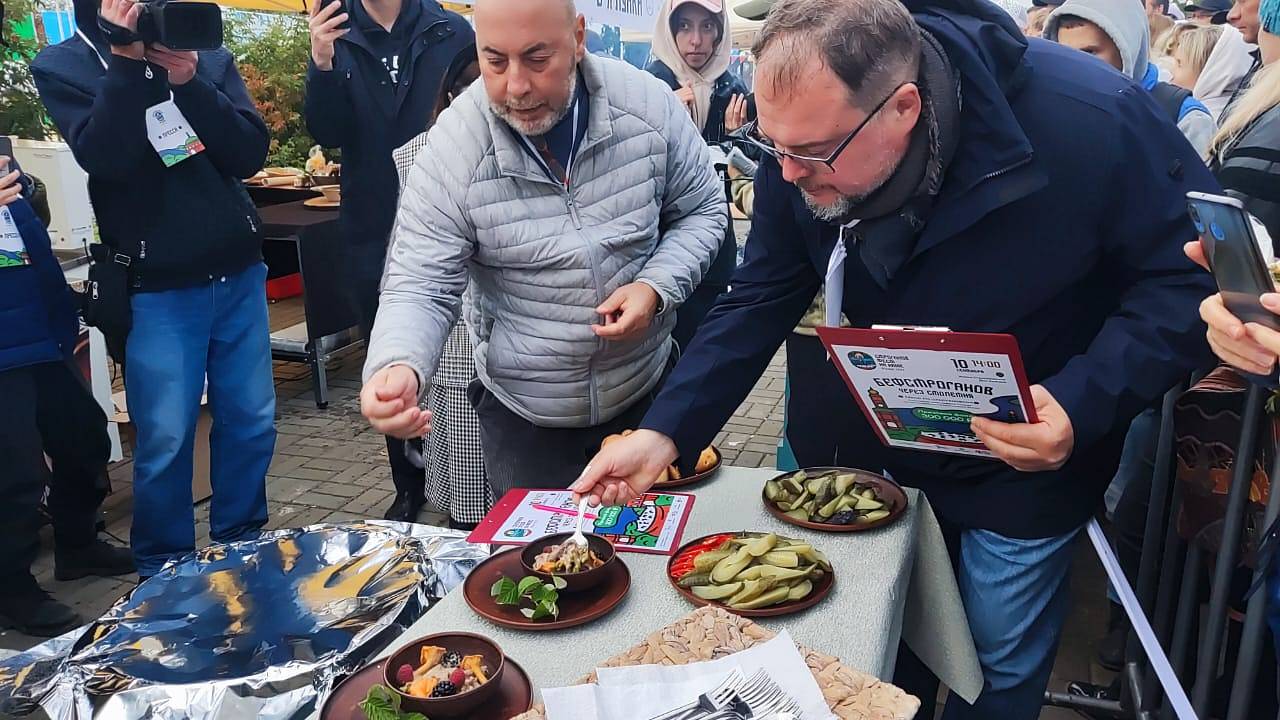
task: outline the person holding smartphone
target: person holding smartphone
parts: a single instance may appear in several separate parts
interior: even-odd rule
[[[105,416],[71,362],[80,328],[70,290],[50,246],[47,230],[30,203],[35,184],[7,156],[0,154],[0,327],[0,397],[4,398],[4,412],[0,414],[0,454],[6,466],[0,477],[0,543],[6,550],[0,557],[0,628],[13,628],[32,636],[53,637],[76,627],[81,621],[76,613],[41,589],[29,569],[39,548],[39,506],[46,486],[49,490],[47,505],[53,520],[56,579],[69,580],[89,575],[120,576],[135,570],[129,550],[111,545],[96,537],[96,514],[106,489],[106,470],[110,449]]]
[[[196,423],[206,394],[211,415],[211,540],[220,543],[255,537],[267,522],[266,475],[275,447],[275,405],[260,218],[241,181],[263,168],[270,138],[229,51],[177,51],[135,39],[142,7],[133,0],[75,0],[76,34],[39,52],[30,69],[48,113],[88,178],[88,189],[102,242],[91,247],[96,261],[90,272],[100,292],[90,294],[85,311],[117,348],[123,345],[123,368],[130,416],[135,428],[131,542],[140,576],[154,575],[170,560],[195,550],[195,520],[191,489]]]
[[[729,142],[732,134],[755,117],[754,101],[743,81],[730,71],[732,45],[729,11],[725,0],[666,0],[659,14],[654,32],[653,59],[646,70],[669,86],[685,106],[708,145],[718,145]],[[719,295],[727,290],[737,263],[737,241],[731,221],[712,266],[687,302],[678,309],[673,337],[683,351]]]
[[[1273,157],[1280,146],[1280,0],[1263,0],[1259,7],[1261,26],[1257,41],[1262,55],[1262,67],[1254,76],[1248,89],[1231,105],[1211,146],[1210,166],[1227,192],[1241,200],[1245,209],[1258,219],[1270,235],[1273,244],[1280,239],[1280,195],[1275,191],[1280,185],[1280,162]],[[1201,316],[1208,325],[1208,341],[1217,356],[1238,369],[1255,375],[1274,376],[1280,352],[1280,332],[1258,323],[1244,323],[1230,312],[1220,293],[1207,298],[1201,306]],[[1280,316],[1280,293],[1265,293],[1260,297],[1261,307]],[[1186,245],[1187,255],[1202,265],[1209,266],[1199,241]]]
[[[399,184],[393,153],[432,125],[442,98],[477,62],[473,29],[460,15],[443,9],[435,0],[317,0],[310,6],[311,62],[308,72],[305,117],[309,131],[322,146],[341,148],[343,166],[340,217],[347,244],[350,299],[357,309],[365,338],[370,336],[378,308],[378,289],[396,211]],[[422,455],[421,440],[405,441],[388,436],[386,441],[396,495],[385,516],[389,520],[414,521],[424,501],[425,471],[409,459]]]

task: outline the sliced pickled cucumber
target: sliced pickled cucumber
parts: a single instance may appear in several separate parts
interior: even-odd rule
[[[745,548],[739,548],[734,554],[719,561],[711,572],[711,580],[716,583],[725,583],[730,581],[751,563],[753,559]]]
[[[828,572],[832,572],[832,566],[828,559],[821,551],[815,549],[811,552],[815,562],[824,570]]]
[[[819,508],[818,515],[824,519],[829,518],[836,514],[839,510],[839,506],[841,501],[839,498],[831,501]]]
[[[881,510],[884,506],[884,504],[876,500],[860,497],[852,509],[859,511],[868,511]]]
[[[764,593],[769,591],[778,584],[775,580],[768,578],[762,578],[757,580],[743,581],[741,590],[730,598],[727,602],[730,606],[752,600]]]
[[[790,518],[804,522],[808,522],[811,516],[808,512],[801,508],[802,509],[795,509],[785,512],[785,515]]]
[[[770,533],[762,537],[745,546],[746,551],[753,557],[759,557],[771,551],[777,543],[778,538],[776,534]]]
[[[725,549],[723,550],[715,550],[703,552],[695,557],[693,561],[693,567],[695,572],[700,573],[710,573],[719,562],[733,554],[732,550]]]
[[[698,585],[705,585],[711,583],[710,573],[704,572],[699,572],[695,570],[681,577],[677,582],[680,587],[689,588]]]
[[[876,510],[868,513],[858,520],[861,522],[869,523],[878,521],[888,517],[892,513],[887,510]]]
[[[728,603],[731,609],[746,610],[765,608],[786,601],[790,593],[790,588],[784,586],[773,588],[768,591],[758,595],[749,600]]]
[[[852,474],[842,474],[836,476],[834,485],[837,495],[845,495],[856,484],[856,476]]]
[[[764,491],[765,497],[772,502],[777,502],[781,497],[783,493],[780,483],[775,480],[771,480],[765,483]]]
[[[807,580],[802,580],[789,588],[787,599],[789,601],[798,601],[808,596],[813,590],[813,585],[811,581]]]
[[[826,487],[833,485],[834,481],[834,476],[830,474],[825,474],[810,478],[806,484],[806,489],[812,494],[816,496]]]
[[[771,552],[761,556],[760,561],[768,565],[785,568],[795,568],[799,566],[799,556],[793,552]]]
[[[795,494],[800,494],[804,492],[805,488],[801,480],[796,476],[791,476],[782,481],[783,485],[788,492]],[[796,475],[803,475],[803,473],[799,473]]]
[[[736,594],[741,591],[743,583],[730,583],[722,585],[701,585],[692,587],[691,592],[696,596],[702,599],[711,600],[724,600]]]

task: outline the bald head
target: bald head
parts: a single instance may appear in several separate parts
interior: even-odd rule
[[[478,24],[480,8],[488,5],[509,6],[538,5],[541,11],[558,11],[567,21],[572,22],[576,20],[578,16],[574,0],[551,0],[532,2],[520,2],[520,0],[474,0],[473,5]]]
[[[572,0],[479,0],[475,3],[474,18],[481,73],[492,110],[521,134],[543,135],[568,111],[576,84],[577,66],[585,54],[585,20],[577,13]]]

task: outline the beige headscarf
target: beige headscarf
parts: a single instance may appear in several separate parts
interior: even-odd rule
[[[712,90],[717,79],[728,69],[731,58],[732,41],[730,34],[728,0],[723,0],[719,17],[723,29],[721,39],[712,52],[711,58],[700,72],[688,66],[677,47],[670,21],[675,8],[691,0],[664,0],[662,9],[658,16],[652,49],[652,55],[673,71],[678,82],[693,87],[695,102],[693,120],[700,131],[704,130],[709,119]]]

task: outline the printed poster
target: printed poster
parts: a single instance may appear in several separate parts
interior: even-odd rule
[[[969,428],[972,417],[984,417],[1003,422],[1020,423],[1034,421],[1034,411],[1015,342],[1008,336],[916,331],[872,331],[849,329],[819,328],[819,333],[852,393],[884,444],[893,447],[987,458],[995,457]]]
[[[610,540],[618,551],[671,555],[677,549],[694,502],[694,496],[686,493],[649,493],[625,506],[589,508],[584,520],[583,532],[593,532]],[[574,531],[578,509],[570,491],[516,489],[507,493],[481,522],[468,538],[469,542],[502,545],[524,545],[543,536]]]

